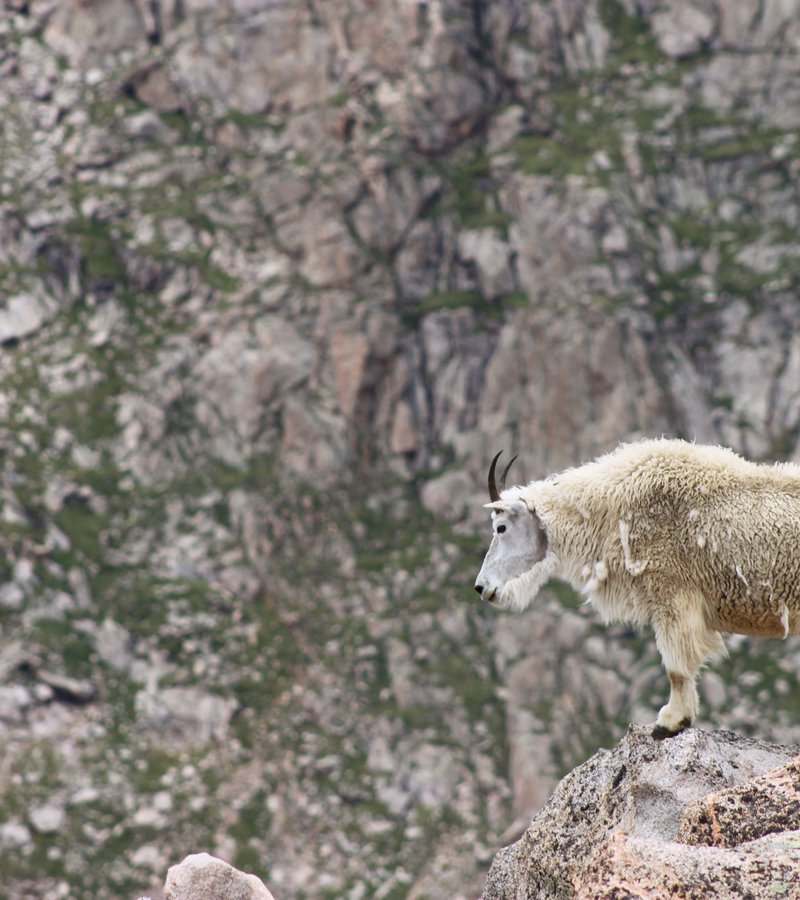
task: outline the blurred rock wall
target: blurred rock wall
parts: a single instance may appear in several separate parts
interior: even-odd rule
[[[0,582],[0,721],[7,751],[0,772],[1,877],[21,897],[120,895],[157,889],[168,862],[204,848],[266,878],[280,897],[477,896],[493,848],[543,803],[559,776],[661,704],[664,684],[651,643],[622,629],[603,631],[558,585],[539,609],[513,621],[472,605],[470,586],[482,550],[485,464],[500,446],[520,454],[516,478],[536,477],[642,435],[668,434],[726,443],[756,458],[798,458],[800,355],[798,284],[800,18],[790,3],[469,0],[8,0],[0,14],[0,459],[3,465]],[[734,639],[735,654],[702,682],[710,723],[797,741],[798,647]]]

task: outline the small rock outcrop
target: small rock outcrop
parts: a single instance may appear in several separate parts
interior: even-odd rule
[[[666,898],[735,897],[800,896],[800,747],[783,747],[741,737],[729,732],[690,729],[670,741],[654,742],[644,726],[633,726],[614,750],[602,750],[566,776],[520,840],[497,853],[487,879],[483,900],[526,900],[530,898]]]
[[[272,893],[255,875],[243,873],[225,862],[206,853],[190,854],[180,863],[169,869],[164,889],[165,900],[274,900]]]

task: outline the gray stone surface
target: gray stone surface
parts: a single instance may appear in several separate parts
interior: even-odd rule
[[[625,738],[611,751],[602,750],[563,779],[520,840],[497,854],[488,875],[482,900],[518,900],[524,898],[618,897],[623,890],[626,896],[700,896],[737,897],[746,889],[754,897],[771,897],[776,884],[794,882],[800,869],[800,853],[789,813],[777,827],[773,807],[737,804],[737,818],[758,835],[760,820],[765,831],[782,831],[763,843],[749,844],[746,836],[732,840],[738,851],[699,849],[686,843],[686,815],[697,817],[697,807],[717,808],[709,794],[721,791],[742,797],[752,793],[754,785],[777,782],[781,776],[771,770],[796,758],[799,747],[782,747],[742,738],[730,732],[708,732],[692,729],[664,742],[654,741],[645,728],[632,726]],[[785,810],[797,800],[784,793],[782,800]],[[692,845],[706,843],[695,836]]]
[[[254,875],[241,872],[223,861],[204,852],[187,856],[183,861],[169,869],[164,889],[165,900],[274,900],[273,896],[263,882]]]

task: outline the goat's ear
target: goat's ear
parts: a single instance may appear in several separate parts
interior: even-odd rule
[[[521,500],[499,500],[484,504],[484,507],[499,512],[504,512],[510,514],[518,514],[526,511],[530,511],[528,506]]]

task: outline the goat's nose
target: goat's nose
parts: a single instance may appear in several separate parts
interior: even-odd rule
[[[480,595],[482,595],[484,588],[484,586],[480,584],[476,584],[474,590]]]

